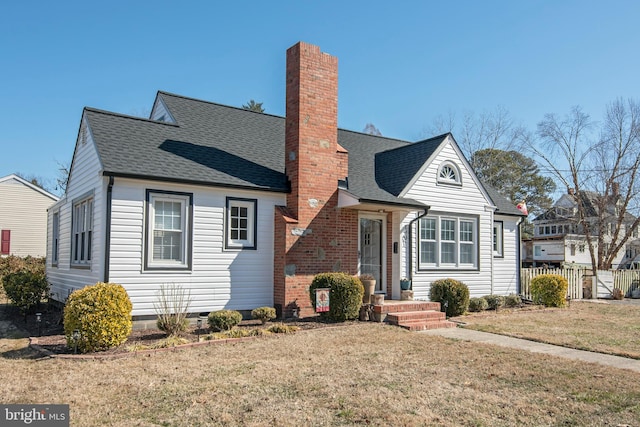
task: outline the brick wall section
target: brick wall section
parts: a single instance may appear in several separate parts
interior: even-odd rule
[[[295,307],[304,316],[313,314],[308,295],[308,288],[315,274],[332,271],[342,271],[352,274],[357,274],[357,251],[358,219],[357,212],[337,209],[338,196],[337,183],[348,175],[348,154],[337,142],[337,58],[321,52],[319,47],[300,42],[287,50],[286,93],[285,167],[292,191],[287,195],[287,206],[276,210],[275,220],[275,234],[274,303],[282,308],[285,316],[290,316]]]

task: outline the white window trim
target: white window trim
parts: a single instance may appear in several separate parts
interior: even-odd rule
[[[461,186],[462,184],[461,172],[459,167],[454,163],[450,161],[446,161],[438,167],[437,176],[437,182],[441,184],[451,185],[456,186]],[[449,168],[453,171],[454,177],[450,178],[442,177],[441,174],[445,168]]]
[[[225,218],[225,249],[232,250],[253,250],[257,249],[257,199],[253,199],[230,197],[226,197]],[[232,239],[231,226],[232,225],[231,214],[232,207],[247,208],[247,239]]]
[[[147,190],[146,203],[145,236],[145,249],[144,253],[145,263],[145,270],[160,270],[164,271],[171,270],[191,270],[191,265],[192,225],[193,197],[192,193],[188,193],[154,190]],[[155,212],[155,202],[159,201],[179,202],[181,211],[181,227],[182,235],[180,260],[154,260],[154,256],[153,252],[154,248]]]
[[[503,221],[494,221],[493,228],[493,253],[494,257],[499,258],[504,258],[504,225]]]
[[[85,195],[73,201],[72,206],[71,237],[71,247],[70,266],[78,268],[89,268],[91,265],[91,261],[93,253],[93,229],[94,207],[94,202],[93,191],[89,195]]]
[[[421,259],[421,247],[424,242],[428,242],[433,243],[433,240],[422,240],[421,229],[422,220],[418,222],[418,231],[417,235],[418,241],[417,262],[419,270],[478,270],[479,266],[479,218],[476,216],[459,216],[447,214],[433,214],[425,217],[424,219],[435,219],[436,227],[436,238],[435,242],[436,254],[436,263],[424,263]],[[442,255],[442,244],[443,242],[441,233],[443,220],[451,220],[455,221],[455,234],[453,242],[455,242],[455,263],[443,263],[441,259]],[[461,242],[460,235],[460,222],[469,222],[473,224],[473,242],[469,243]],[[461,254],[460,247],[466,244],[473,245],[473,263],[460,263]]]

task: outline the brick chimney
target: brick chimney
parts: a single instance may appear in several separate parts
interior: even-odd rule
[[[291,192],[287,199],[287,206],[297,219],[303,223],[313,218],[315,212],[325,204],[335,191],[338,179],[344,179],[345,175],[336,165],[338,148],[337,139],[337,103],[338,89],[337,58],[320,51],[320,47],[300,42],[287,50],[286,81],[286,125],[285,164],[286,172],[291,184]]]
[[[357,213],[338,210],[338,182],[348,175],[348,153],[337,143],[337,58],[322,52],[318,46],[300,42],[287,50],[286,80],[285,161],[286,173],[291,185],[291,190],[287,197],[287,205],[276,210],[275,217],[274,258],[274,304],[282,309],[286,317],[296,312],[302,315],[312,314],[308,293],[308,288],[314,275],[321,272],[338,271],[348,271],[357,272]],[[355,231],[355,237],[347,234]]]

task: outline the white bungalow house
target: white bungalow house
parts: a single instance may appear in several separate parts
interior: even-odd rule
[[[467,283],[473,295],[518,292],[520,210],[478,180],[451,134],[443,134],[417,143],[337,129],[337,59],[302,41],[287,50],[287,94],[286,117],[259,113],[158,91],[148,120],[85,107],[83,111],[66,194],[49,212],[50,244],[47,271],[56,298],[63,300],[73,290],[102,280],[123,284],[132,300],[134,316],[152,315],[160,284],[176,283],[190,290],[193,312],[227,309],[249,310],[259,306],[275,306],[289,316],[294,309],[311,315],[308,287],[314,274],[330,271],[373,274],[378,280],[378,291],[388,298],[400,299],[400,278],[412,278],[415,299],[428,299],[430,283],[449,276]]]
[[[26,256],[41,257],[45,256],[46,250],[47,222],[47,208],[59,199],[56,196],[16,175],[12,174],[0,179],[0,256],[13,255],[22,257]]]

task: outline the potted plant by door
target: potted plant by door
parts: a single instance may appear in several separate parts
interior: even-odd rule
[[[362,283],[364,287],[364,291],[363,302],[365,304],[370,304],[371,295],[373,295],[375,291],[376,280],[375,277],[369,274],[363,274],[358,277]]]
[[[402,278],[400,281],[401,290],[405,291],[411,289],[411,280],[407,278]]]

